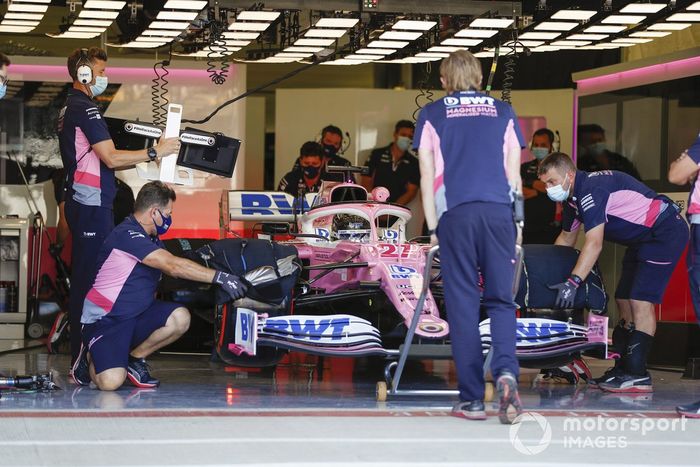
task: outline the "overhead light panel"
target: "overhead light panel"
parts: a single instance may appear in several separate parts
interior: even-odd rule
[[[230,40],[224,40],[225,45],[230,49],[232,47],[244,47],[249,45],[251,41]]]
[[[544,44],[544,42],[542,41],[526,40],[517,40],[517,46],[532,47],[536,47]],[[503,44],[506,47],[511,47],[516,44],[514,41],[510,41]]]
[[[625,38],[613,39],[612,42],[615,43],[628,43],[639,44],[651,42],[654,39],[636,38],[631,38],[627,37],[629,38]]]
[[[672,33],[668,31],[641,31],[639,32],[635,32],[629,35],[631,37],[654,38],[664,37],[669,35]]]
[[[547,45],[543,45],[535,48],[531,49],[532,52],[549,52],[556,51],[560,50],[560,48],[555,46]]]
[[[326,47],[332,45],[335,41],[332,39],[312,39],[302,38],[297,40],[294,44],[300,46],[315,46]]]
[[[339,38],[346,34],[347,31],[344,29],[325,29],[321,28],[317,29],[309,29],[304,35],[304,37],[308,37],[313,38],[313,37],[326,38]]]
[[[437,58],[445,58],[449,57],[449,53],[433,52],[421,52],[416,54],[416,57]]]
[[[39,21],[43,18],[43,14],[33,13],[19,13],[9,12],[4,15],[4,19],[6,20],[10,19],[39,20]]]
[[[540,31],[538,30],[551,31],[568,31],[577,27],[580,23],[572,22],[563,22],[549,21],[545,21],[536,25],[534,29]]]
[[[375,54],[388,55],[396,52],[396,50],[394,49],[371,48],[370,48],[366,48],[362,48],[355,51],[356,54]]]
[[[239,21],[266,21],[271,22],[275,20],[280,16],[281,12],[267,11],[243,11],[235,18]]]
[[[310,47],[296,46],[292,46],[284,49],[284,52],[297,52],[316,53],[320,52],[325,49],[322,48],[324,47]]]
[[[165,42],[169,42],[173,39],[169,37],[157,36],[142,36],[144,35],[135,38],[136,43],[137,42],[158,42],[160,43]]]
[[[409,45],[409,42],[398,41],[378,40],[374,40],[367,44],[367,47],[374,48],[374,47],[381,48],[389,48],[400,49],[405,47]]]
[[[256,31],[261,32],[266,30],[270,25],[270,23],[264,23],[260,22],[256,23],[252,22],[234,22],[229,25],[228,29],[235,31]]]
[[[483,18],[482,18],[477,18],[468,25],[471,27],[492,28],[501,29],[509,27],[513,23],[512,19]]]
[[[40,21],[15,20],[3,20],[2,23],[4,25],[25,26],[30,26],[34,28],[39,25]]]
[[[419,32],[390,31],[386,31],[378,37],[383,40],[387,40],[412,41],[417,39],[423,34]]]
[[[112,23],[112,21],[106,20],[92,19],[88,19],[78,18],[73,22],[73,26],[86,26],[105,27],[109,27]]]
[[[495,53],[494,51],[482,51],[474,54],[475,57],[480,58],[487,58],[494,57]]]
[[[647,28],[648,30],[669,31],[674,31],[686,29],[692,25],[691,23],[677,23],[659,23],[651,25]]]
[[[700,1],[697,1],[686,8],[687,11],[700,11]]]
[[[17,0],[20,1],[22,3],[33,3],[50,4],[51,2],[51,0]]]
[[[421,31],[427,31],[431,29],[437,25],[437,21],[424,21],[404,20],[400,20],[392,26],[392,29],[406,30]]]
[[[441,44],[448,46],[455,46],[470,47],[475,46],[483,42],[481,39],[454,38],[450,38],[442,41]]]
[[[385,56],[384,55],[380,55],[358,54],[351,54],[344,57],[345,59],[354,60],[377,60],[385,58]]]
[[[341,28],[348,29],[354,27],[359,21],[359,19],[353,18],[323,18],[316,22],[315,27]]]
[[[192,10],[201,10],[208,5],[208,0],[168,0],[163,7],[163,9],[169,9]]]
[[[628,28],[626,26],[608,25],[597,25],[589,27],[584,30],[585,33],[606,33],[611,34],[618,33]]]
[[[441,53],[451,53],[459,50],[463,50],[464,48],[463,47],[449,46],[444,46],[440,45],[442,46],[435,46],[429,47],[427,51],[432,53],[436,52]]]
[[[70,27],[68,31],[73,32],[79,32],[98,33],[98,34],[102,33],[105,29],[104,27],[98,27],[80,26],[76,26],[74,25]]]
[[[522,34],[518,36],[519,39],[542,40],[552,40],[556,38],[562,34],[559,32],[538,32],[533,31],[527,32]]]
[[[667,18],[667,21],[675,21],[692,22],[696,22],[700,21],[700,13],[675,13]]]
[[[109,19],[113,20],[119,15],[120,11],[110,11],[92,10],[88,10],[84,9],[77,15],[81,18]]]
[[[225,31],[222,35],[225,39],[240,40],[253,40],[257,39],[260,35],[260,33],[250,32],[237,32]]]
[[[646,15],[610,15],[601,20],[601,23],[606,24],[626,24],[624,25],[638,24],[646,19]]]
[[[558,41],[554,41],[551,45],[559,47],[578,47],[585,46],[591,44],[591,42],[589,41],[567,40],[562,40]]]
[[[166,44],[165,42],[160,43],[152,42],[142,42],[132,41],[132,42],[121,44],[107,44],[108,46],[113,47],[137,48],[157,48],[162,46]]]
[[[640,2],[638,3],[633,3],[629,4],[624,7],[618,12],[628,14],[642,13],[640,14],[652,14],[656,13],[664,8],[669,4],[665,3],[648,3]]]
[[[154,21],[149,24],[149,29],[162,29],[179,30],[183,30],[190,26],[188,22],[163,21]]]
[[[307,58],[313,56],[313,53],[307,53],[291,52],[293,53],[287,52],[281,52],[276,54],[275,53],[275,57],[296,58]]]
[[[47,36],[55,38],[80,39],[90,39],[98,36],[102,33],[96,33],[74,32],[68,31],[61,34],[47,34]]]
[[[169,20],[192,21],[197,17],[199,13],[195,11],[160,11],[155,19],[162,20]]]
[[[577,40],[592,41],[596,41],[603,40],[609,37],[609,34],[574,34],[566,37],[567,40]]]
[[[120,10],[126,5],[126,1],[100,0],[88,0],[83,6],[83,8],[90,9]],[[23,0],[21,1],[27,1]]]
[[[176,37],[183,33],[181,30],[177,30],[147,29],[140,34],[145,35],[156,36],[169,37]]]
[[[20,4],[22,3],[12,2],[8,7],[8,12],[27,12],[44,13],[48,10],[48,5]]]
[[[466,28],[457,32],[453,37],[461,37],[484,38],[489,38],[493,36],[499,32],[498,30],[486,29],[474,29]]]
[[[561,10],[552,15],[550,19],[561,20],[568,20],[585,21],[593,16],[598,12],[591,10],[585,10],[567,9],[565,10]]]

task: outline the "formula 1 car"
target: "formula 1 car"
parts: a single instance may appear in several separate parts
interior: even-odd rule
[[[240,366],[274,365],[287,350],[334,356],[378,356],[394,358],[420,302],[419,317],[415,332],[416,343],[443,346],[449,356],[449,328],[442,305],[439,263],[425,264],[430,245],[406,238],[406,225],[411,217],[410,209],[387,202],[388,190],[379,186],[370,192],[354,183],[353,174],[362,170],[354,167],[328,168],[343,172],[345,182],[324,182],[319,192],[297,198],[281,192],[229,191],[224,193],[221,204],[222,226],[227,230],[232,222],[255,221],[253,231],[259,238],[232,238],[216,241],[191,255],[210,267],[223,268],[244,278],[251,286],[249,296],[235,302],[220,300],[215,317],[217,353],[225,362]],[[569,364],[585,350],[607,358],[607,338],[589,338],[587,326],[535,317],[518,319],[518,355],[523,365],[536,368],[553,368]],[[484,354],[491,346],[486,322],[481,325]],[[430,288],[423,290],[425,274],[430,274]],[[287,236],[285,241],[270,241],[280,235]],[[588,286],[580,288],[584,295],[590,290]],[[262,257],[254,251],[267,251]],[[526,290],[525,301],[532,297]]]

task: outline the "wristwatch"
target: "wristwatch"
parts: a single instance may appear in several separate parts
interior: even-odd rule
[[[151,161],[155,161],[157,157],[157,150],[153,147],[149,147],[147,150],[147,155],[150,160]]]

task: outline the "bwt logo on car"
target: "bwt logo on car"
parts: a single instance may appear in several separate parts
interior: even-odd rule
[[[268,319],[265,323],[264,327],[273,329],[278,331],[287,332],[299,336],[306,336],[312,340],[318,340],[329,337],[333,340],[341,340],[346,333],[345,330],[350,326],[350,320],[347,318],[340,318],[336,319],[319,319],[318,321],[310,319],[306,320],[302,323],[302,321],[297,319]],[[330,333],[326,332],[330,330]]]
[[[569,326],[565,323],[547,323],[547,322],[539,324],[531,322],[529,323],[524,323],[518,322],[517,327],[517,333],[518,337],[525,338],[529,340],[537,339],[538,340],[551,340],[550,336],[565,333],[569,331]]]
[[[264,216],[277,214],[271,209],[276,209],[281,214],[293,214],[293,208],[288,201],[286,195],[282,193],[269,195],[262,193],[241,193],[241,211],[243,215],[262,215]],[[303,203],[303,211],[309,210],[309,206],[304,198]]]
[[[395,264],[391,264],[393,265],[389,265],[390,272],[391,274],[391,278],[396,279],[409,279],[417,275],[417,270],[411,267]]]

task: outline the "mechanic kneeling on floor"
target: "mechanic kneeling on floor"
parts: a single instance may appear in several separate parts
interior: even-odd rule
[[[163,182],[148,182],[139,192],[135,204],[134,213],[113,230],[106,239],[97,258],[98,270],[93,286],[88,292],[84,303],[81,322],[83,344],[73,372],[75,383],[86,386],[90,381],[80,378],[89,367],[90,379],[102,390],[117,390],[127,378],[137,387],[151,388],[159,386],[159,381],[151,376],[144,358],[178,339],[189,328],[190,318],[188,310],[179,304],[155,300],[155,293],[162,272],[174,277],[220,285],[234,300],[243,297],[248,288],[237,276],[207,268],[187,259],[176,257],[168,252],[159,238],[171,226],[173,205],[176,198],[175,192]]]
[[[646,367],[646,362],[656,328],[654,304],[660,303],[672,273],[688,241],[689,235],[687,223],[679,216],[680,208],[667,197],[658,194],[631,176],[621,172],[608,170],[590,173],[577,170],[569,155],[554,152],[543,160],[538,171],[540,180],[546,184],[549,197],[554,201],[563,203],[562,231],[554,244],[572,247],[576,244],[579,226],[583,223],[585,230],[585,242],[571,275],[565,282],[552,286],[558,293],[556,305],[563,308],[572,308],[577,288],[590,272],[599,257],[604,239],[627,246],[622,265],[622,273],[615,295],[622,322],[613,330],[613,344],[624,350],[616,365],[602,376],[593,380],[601,389],[612,392],[652,392],[652,381]]]

